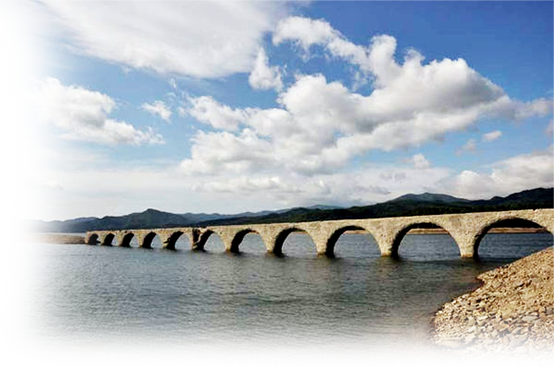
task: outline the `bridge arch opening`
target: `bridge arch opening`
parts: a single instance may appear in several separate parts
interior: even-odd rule
[[[97,245],[99,242],[99,237],[98,235],[94,233],[95,234],[91,234],[89,237],[87,244],[92,245]]]
[[[162,248],[162,242],[160,236],[155,232],[149,232],[143,239],[143,241],[140,245],[141,248],[151,249],[158,248]]]
[[[516,218],[509,218],[496,221],[485,226],[478,234],[475,240],[474,247],[474,257],[479,258],[510,259],[518,259],[529,255],[533,253],[554,246],[554,240],[553,234],[539,224],[526,219]]]
[[[209,230],[200,236],[200,239],[198,245],[198,249],[203,250],[209,252],[225,252],[225,247],[221,238],[220,235],[213,231]]]
[[[171,250],[181,250],[190,249],[191,247],[190,241],[188,237],[184,232],[180,231],[175,231],[177,232],[172,233],[165,244],[164,243],[164,248]]]
[[[121,247],[131,247],[133,242],[134,247],[136,247],[137,239],[136,241],[136,236],[132,233],[128,233],[123,236],[123,237],[120,244],[118,245]]]
[[[257,231],[250,229],[246,229],[238,232],[234,237],[231,243],[231,252],[239,253],[239,245],[240,247],[240,252],[249,253],[263,253],[267,251],[266,247],[261,236]]]
[[[364,228],[359,226],[352,225],[340,228],[334,231],[327,241],[326,255],[330,257],[338,256],[343,257],[358,257],[361,255],[365,257],[380,257],[381,253],[379,247],[372,234]]]
[[[101,244],[103,246],[112,246],[112,242],[115,237],[115,234],[112,233],[108,233],[104,238]]]
[[[307,257],[311,256],[315,253],[317,253],[317,248],[311,236],[304,230],[296,227],[292,227],[282,231],[277,235],[274,248],[273,253],[280,256],[284,255],[283,249],[287,248],[287,254],[298,257]]]
[[[430,222],[412,223],[405,227],[397,233],[393,242],[392,253],[392,257],[414,260],[436,260],[457,259],[461,257],[459,246],[449,232],[441,226],[435,223]]]

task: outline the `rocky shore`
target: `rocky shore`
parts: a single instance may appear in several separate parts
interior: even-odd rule
[[[491,352],[526,353],[544,352],[554,353],[554,250],[550,248],[526,257],[508,265],[486,272],[477,277],[485,284],[473,292],[462,296],[446,304],[437,313],[433,321],[435,343],[445,348],[454,348],[472,352],[476,351]]]
[[[0,242],[30,242],[51,243],[55,243],[65,245],[78,245],[86,243],[84,237],[60,234],[27,233],[23,232],[14,231],[7,229],[0,229]]]

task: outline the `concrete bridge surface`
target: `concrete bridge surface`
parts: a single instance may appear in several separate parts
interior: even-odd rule
[[[159,236],[165,248],[174,249],[178,238],[183,235],[187,236],[193,249],[202,250],[209,237],[214,233],[220,237],[227,251],[237,252],[244,237],[249,233],[256,233],[260,235],[269,253],[280,255],[286,238],[292,232],[303,232],[311,237],[319,254],[333,255],[336,242],[345,231],[362,230],[372,235],[379,247],[382,256],[397,256],[400,243],[407,232],[414,228],[439,227],[447,231],[458,245],[461,257],[467,258],[476,257],[479,243],[490,228],[515,223],[523,224],[534,223],[554,234],[554,209],[537,209],[533,210],[524,210],[454,214],[364,219],[352,219],[291,223],[253,224],[222,226],[164,228],[152,229],[122,230],[92,231],[86,233],[85,243],[91,244],[112,245],[114,238],[117,246],[129,247],[133,237],[137,238],[140,247],[150,248],[155,235]]]

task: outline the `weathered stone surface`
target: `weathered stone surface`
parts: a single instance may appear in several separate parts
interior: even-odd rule
[[[451,340],[471,340],[472,344],[465,347],[466,351],[521,352],[535,351],[554,352],[554,315],[545,313],[554,306],[554,249],[549,248],[517,261],[509,265],[481,274],[478,278],[485,284],[470,294],[464,295],[446,304],[437,313],[434,320],[434,340],[438,345],[447,346]],[[475,317],[479,326],[476,328],[469,319]]]
[[[95,231],[87,232],[85,242],[106,245],[114,243],[120,246],[127,246],[131,237],[136,236],[141,247],[149,247],[154,236],[159,235],[165,247],[172,248],[180,235],[187,235],[193,249],[201,249],[211,234],[215,233],[221,238],[226,250],[234,252],[238,251],[242,240],[247,233],[258,233],[264,242],[268,252],[280,253],[286,236],[293,232],[303,232],[311,237],[319,254],[333,255],[334,246],[340,235],[347,230],[363,230],[372,235],[377,243],[382,256],[396,256],[403,236],[412,228],[425,224],[433,224],[444,229],[453,237],[459,248],[462,257],[473,257],[483,236],[491,226],[500,221],[512,219],[524,219],[540,225],[552,233],[554,232],[554,209],[529,210],[471,213],[370,219],[340,220],[311,222],[244,225],[204,227],[190,227],[109,231]]]

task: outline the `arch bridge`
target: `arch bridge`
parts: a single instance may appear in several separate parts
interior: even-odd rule
[[[410,229],[417,228],[439,227],[447,231],[459,247],[460,255],[465,258],[475,257],[481,240],[490,228],[513,223],[535,224],[554,234],[554,209],[525,210],[420,216],[337,220],[290,223],[252,224],[222,226],[166,228],[127,230],[91,231],[86,233],[85,242],[89,244],[111,245],[115,242],[117,246],[129,247],[133,236],[137,239],[139,247],[151,248],[154,237],[159,236],[165,248],[174,249],[177,241],[182,236],[187,236],[192,249],[202,250],[209,237],[214,233],[220,237],[226,250],[232,252],[239,252],[240,243],[248,233],[256,233],[260,235],[269,253],[282,254],[282,247],[288,235],[294,232],[303,232],[311,237],[319,254],[333,255],[335,245],[338,239],[345,231],[362,230],[372,235],[377,243],[382,256],[397,256],[400,243]]]

